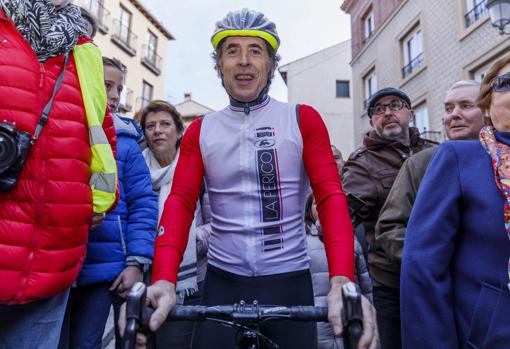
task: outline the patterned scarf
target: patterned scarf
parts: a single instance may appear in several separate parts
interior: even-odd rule
[[[482,145],[491,157],[497,186],[503,194],[505,198],[504,214],[505,228],[510,240],[510,159],[510,146],[496,140],[494,133],[494,128],[490,126],[485,126],[480,133],[480,141]],[[507,267],[509,280],[508,286],[510,290],[510,256]]]
[[[4,12],[6,16],[12,20],[16,27],[35,52],[38,58],[39,62],[45,62],[48,58],[62,55],[72,50],[80,35],[87,35],[87,27],[81,16],[81,10],[75,5],[69,4],[69,1],[62,1],[60,5],[55,6],[52,0],[0,0],[0,7]]]

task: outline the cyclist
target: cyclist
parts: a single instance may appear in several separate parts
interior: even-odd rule
[[[317,201],[319,216],[324,229],[324,241],[328,257],[331,288],[328,298],[330,321],[337,335],[341,333],[341,285],[353,279],[353,233],[348,213],[346,197],[343,193],[327,130],[319,114],[312,107],[278,102],[267,95],[279,58],[276,52],[280,43],[274,24],[259,12],[243,9],[228,14],[218,23],[211,39],[214,49],[215,68],[230,99],[230,104],[221,111],[207,115],[191,124],[182,141],[180,158],[176,168],[172,190],[161,219],[154,260],[153,285],[148,288],[148,300],[156,309],[149,323],[153,331],[160,326],[175,303],[175,287],[177,271],[184,251],[204,176],[211,203],[212,229],[209,244],[209,258],[202,303],[206,305],[231,304],[241,299],[250,302],[256,299],[262,304],[314,305],[303,217],[305,201],[310,183]],[[315,347],[315,324],[285,321],[263,325],[262,330],[282,347],[309,349]],[[197,323],[192,348],[227,348],[233,347],[235,330],[210,322]],[[364,298],[365,330],[359,348],[375,347],[376,338],[373,311],[368,301]],[[138,336],[139,344],[145,344],[145,337]]]

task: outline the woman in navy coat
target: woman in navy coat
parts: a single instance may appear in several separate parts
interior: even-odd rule
[[[401,279],[401,306],[403,347],[415,349],[422,348],[436,348],[505,349],[510,348],[510,209],[508,205],[510,199],[510,55],[497,60],[486,74],[482,82],[478,104],[484,112],[490,116],[490,126],[484,127],[480,133],[480,140],[447,142],[441,145],[433,157],[419,190],[409,223],[404,248]]]

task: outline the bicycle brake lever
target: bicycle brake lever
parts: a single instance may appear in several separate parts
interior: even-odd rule
[[[359,340],[363,331],[362,320],[363,322],[363,317],[361,299],[362,295],[359,286],[354,283],[350,282],[342,285],[343,315],[343,327],[344,325],[343,340],[345,349],[357,349]]]
[[[149,326],[149,320],[154,310],[146,305],[146,286],[142,282],[138,282],[133,285],[128,294],[126,300],[126,321],[127,325],[124,334],[124,349],[135,349],[136,337],[137,332],[150,333]]]

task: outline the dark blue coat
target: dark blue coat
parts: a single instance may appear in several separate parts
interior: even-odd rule
[[[471,348],[510,349],[510,295],[508,285],[507,265],[510,254],[510,242],[504,226],[504,197],[497,187],[490,157],[478,141],[455,141],[442,144],[434,155],[419,189],[409,222],[405,239],[401,279],[401,306],[403,347],[411,349],[429,348]],[[510,144],[510,133],[497,134],[506,144]]]
[[[84,285],[100,282],[112,282],[126,266],[126,262],[135,260],[144,263],[150,262],[153,256],[155,235],[158,216],[157,196],[152,189],[150,173],[137,142],[141,135],[141,131],[132,120],[115,116],[114,120],[117,133],[117,154],[118,180],[120,195],[117,207],[114,211],[106,215],[105,221],[97,228],[89,232],[89,239],[86,258],[82,269],[78,277],[77,284]]]

